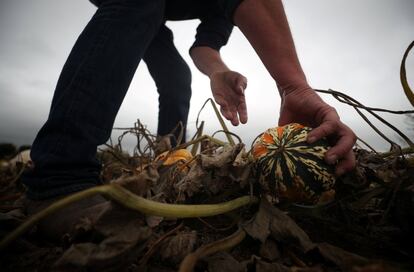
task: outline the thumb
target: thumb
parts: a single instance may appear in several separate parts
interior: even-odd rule
[[[291,123],[291,119],[292,119],[290,115],[289,117],[289,113],[284,110],[283,107],[281,107],[278,121],[278,126],[281,126]]]
[[[244,94],[244,91],[247,87],[247,78],[242,75],[237,73],[237,76],[235,81],[235,85],[234,87],[236,91],[240,94]]]

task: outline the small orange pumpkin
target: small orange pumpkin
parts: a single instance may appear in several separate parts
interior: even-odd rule
[[[187,162],[193,159],[192,155],[188,150],[184,149],[177,149],[179,150],[170,151],[166,151],[156,157],[155,161],[163,161],[163,165],[167,166],[170,165],[174,164],[178,162]]]
[[[190,168],[190,163],[193,159],[192,153],[185,149],[177,149],[179,150],[170,151],[166,151],[162,153],[155,158],[155,162],[163,161],[162,164],[164,166],[170,166],[176,164],[180,170],[187,172]]]

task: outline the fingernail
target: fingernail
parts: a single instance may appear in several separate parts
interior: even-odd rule
[[[328,162],[331,164],[332,164],[336,163],[337,159],[337,156],[335,155],[329,155],[327,158]]]

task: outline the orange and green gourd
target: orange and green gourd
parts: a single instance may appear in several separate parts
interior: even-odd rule
[[[255,169],[258,176],[262,191],[265,197],[272,202],[286,201],[304,204],[316,204],[322,200],[320,199],[334,195],[333,187],[335,183],[334,167],[327,164],[324,160],[325,153],[329,148],[329,144],[325,139],[319,140],[314,143],[310,144],[306,141],[307,136],[311,129],[300,124],[294,123],[287,125],[269,129],[262,134],[254,143],[253,150],[253,155],[255,159]]]

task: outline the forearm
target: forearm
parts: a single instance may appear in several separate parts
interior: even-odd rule
[[[212,75],[217,72],[221,72],[230,71],[229,69],[222,60],[219,52],[209,47],[205,46],[199,46],[201,47],[196,47],[191,50],[190,55],[195,65],[202,73],[211,78]]]
[[[281,92],[288,92],[291,90],[299,88],[309,88],[304,74],[299,62],[292,37],[281,0],[244,0],[236,10],[234,16],[234,20],[236,24],[247,38],[254,48],[269,72],[276,82]]]

